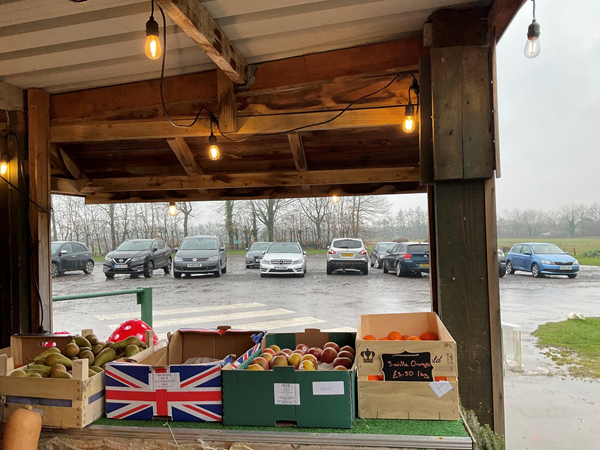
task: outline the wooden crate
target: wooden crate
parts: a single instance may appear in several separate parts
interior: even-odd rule
[[[8,417],[13,411],[29,403],[42,417],[42,426],[50,428],[84,428],[105,414],[105,379],[104,372],[88,377],[88,359],[73,360],[73,379],[31,378],[8,376],[13,370],[26,364],[44,350],[43,343],[52,342],[61,350],[73,339],[69,335],[31,335],[29,336],[12,336],[10,352],[5,349],[0,352],[0,392],[5,409],[4,418]],[[133,359],[141,359],[152,354],[154,350],[151,330],[146,337],[146,342],[150,343],[149,348],[137,354]],[[83,330],[82,335],[91,334],[92,330]]]

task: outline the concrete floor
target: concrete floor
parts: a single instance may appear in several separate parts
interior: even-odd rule
[[[307,278],[260,278],[258,270],[244,268],[242,256],[229,257],[228,273],[217,279],[210,276],[176,279],[157,271],[153,279],[118,277],[113,280],[105,280],[100,263],[90,277],[74,271],[53,281],[53,295],[108,291],[147,286],[153,287],[154,329],[162,337],[167,331],[198,326],[230,325],[237,328],[262,329],[279,332],[294,331],[309,327],[327,330],[355,330],[359,315],[369,313],[430,311],[429,278],[400,278],[372,268],[368,276],[342,273],[326,276],[324,255],[310,255]],[[565,277],[536,279],[524,273],[500,279],[502,320],[521,326],[524,375],[507,374],[505,385],[507,436],[508,448],[533,449],[597,448],[598,424],[600,420],[600,383],[572,379],[566,376],[535,347],[535,340],[530,334],[539,324],[566,319],[569,312],[576,311],[588,316],[598,316],[600,296],[600,268],[585,267],[577,279],[570,280]],[[105,339],[119,323],[129,318],[139,317],[139,309],[133,295],[54,303],[54,329],[76,332],[84,328],[93,328],[100,338]]]

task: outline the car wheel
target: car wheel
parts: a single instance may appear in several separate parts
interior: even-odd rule
[[[362,274],[364,275],[368,275],[368,267],[366,267],[362,269]]]
[[[165,274],[169,274],[171,272],[172,266],[172,260],[170,257],[167,262],[167,266],[164,268],[164,272]]]
[[[333,273],[333,268],[331,264],[329,263],[327,263],[327,274],[330,275]]]
[[[506,266],[506,273],[510,275],[514,274],[516,272],[513,267],[511,262],[509,261],[507,261]]]
[[[86,274],[92,274],[93,271],[95,266],[93,261],[87,261],[85,267],[82,271]]]
[[[227,266],[226,264],[224,268],[223,266],[222,272],[221,270],[222,274],[226,274],[227,272]]]
[[[215,277],[220,277],[221,275],[221,269],[218,268],[214,274]]]
[[[507,270],[505,269],[500,269],[499,272],[499,277],[501,278],[505,276],[507,272]]]
[[[266,278],[266,274],[261,273],[261,275],[260,273],[261,278]]]
[[[383,269],[383,273],[385,274],[389,273],[387,266],[385,262],[384,261],[382,265]]]
[[[246,269],[249,269],[251,266],[247,264],[245,266]]]
[[[396,267],[396,274],[399,278],[400,277],[404,275],[402,269],[402,267],[400,263],[398,263]]]
[[[370,260],[370,266],[373,268],[375,266],[375,262],[374,264],[372,257]]]
[[[58,276],[59,276],[60,272],[59,274],[58,266],[56,263],[52,263],[51,268],[51,276],[54,278]]]
[[[539,267],[535,262],[532,266],[531,271],[534,278],[539,278],[543,277],[543,275],[540,271]]]
[[[154,266],[152,261],[149,261],[146,265],[144,269],[144,276],[145,278],[149,278],[153,277]]]
[[[182,275],[181,272],[174,271],[173,274],[175,278],[181,278]]]
[[[573,279],[577,277],[578,274],[569,274],[567,275],[569,279]]]
[[[106,273],[105,274],[106,278],[109,279],[114,279],[115,275],[116,274]]]

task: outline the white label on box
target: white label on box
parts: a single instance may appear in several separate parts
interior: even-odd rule
[[[300,405],[300,387],[298,383],[274,383],[274,405]]]
[[[432,382],[431,381],[430,386],[435,393],[438,397],[441,397],[453,389],[452,385],[449,382],[445,381],[440,381],[438,382]]]
[[[344,381],[336,381],[332,382],[312,382],[313,388],[313,395],[344,395]]]
[[[153,386],[155,390],[174,390],[179,388],[180,384],[180,373],[156,373],[156,371],[153,375]]]

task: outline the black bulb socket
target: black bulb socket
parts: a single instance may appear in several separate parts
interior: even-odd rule
[[[208,139],[208,142],[209,146],[212,145],[216,145],[217,143],[217,139],[215,135],[211,133],[211,134]]]
[[[157,22],[155,21],[153,17],[150,17],[146,24],[146,35],[149,36],[154,36],[158,37],[159,35],[159,26]]]
[[[405,108],[405,116],[414,116],[415,114],[415,112],[414,105],[410,104],[407,104]]]
[[[541,28],[539,23],[534,19],[530,25],[529,24],[527,36],[530,40],[535,38],[539,38],[539,37],[541,33]]]

